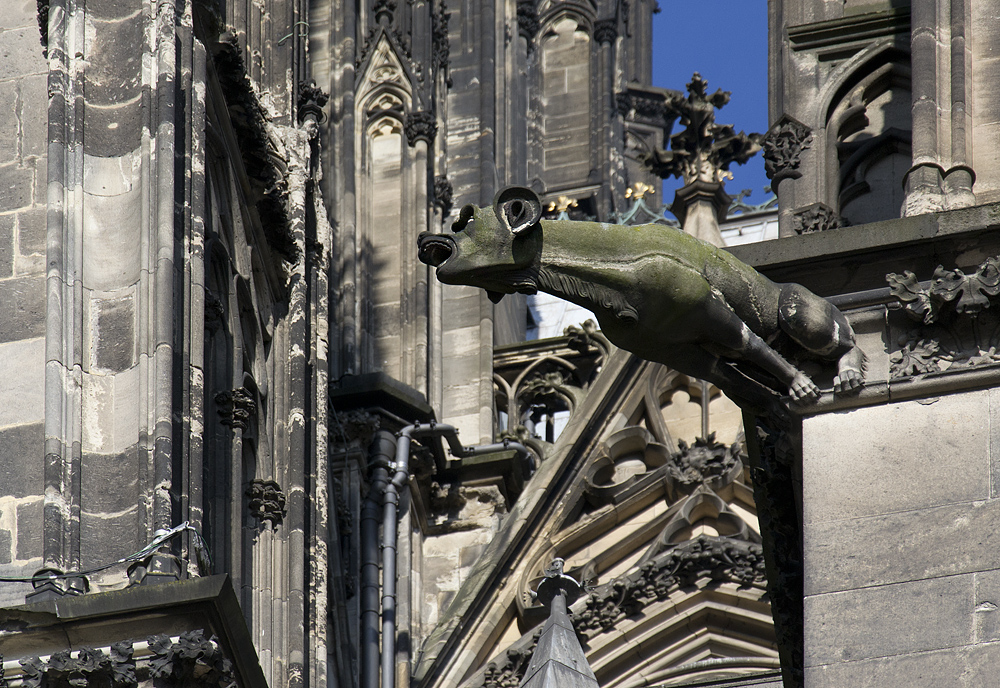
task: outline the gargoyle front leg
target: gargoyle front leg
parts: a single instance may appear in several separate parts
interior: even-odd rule
[[[771,374],[788,387],[789,394],[795,401],[805,401],[819,398],[820,391],[810,378],[796,368],[752,331],[721,298],[714,295],[706,301],[700,320],[708,327],[706,339],[735,358],[746,360]]]
[[[782,411],[777,398],[769,387],[749,377],[732,365],[723,362],[715,355],[697,344],[681,344],[671,347],[669,360],[662,361],[667,365],[677,368],[690,375],[714,384],[741,408],[759,413],[776,413],[780,415]]]

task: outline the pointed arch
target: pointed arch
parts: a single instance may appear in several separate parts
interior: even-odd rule
[[[862,51],[840,66],[820,94],[821,110],[824,114],[823,129],[825,136],[827,203],[850,223],[857,224],[898,217],[904,200],[903,182],[911,163],[911,110],[910,55],[889,38]]]

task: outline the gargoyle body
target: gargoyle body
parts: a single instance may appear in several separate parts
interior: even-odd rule
[[[532,190],[512,186],[499,192],[492,208],[464,206],[450,236],[423,234],[419,240],[420,260],[435,267],[440,282],[480,286],[497,302],[505,293],[545,291],[593,311],[609,341],[645,359],[659,362],[686,374],[712,382],[746,409],[771,408],[778,394],[788,393],[796,401],[812,400],[820,395],[817,386],[773,347],[796,350],[815,358],[838,362],[834,392],[853,392],[862,385],[864,357],[844,316],[834,305],[797,284],[776,284],[726,252],[675,229],[657,224],[635,227],[589,222],[541,220],[541,202]]]

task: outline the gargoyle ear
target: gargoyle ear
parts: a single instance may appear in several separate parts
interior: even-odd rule
[[[514,235],[518,235],[536,224],[542,216],[542,204],[537,194],[529,188],[512,186],[505,188],[498,192],[494,201],[494,211],[500,221],[509,228]]]

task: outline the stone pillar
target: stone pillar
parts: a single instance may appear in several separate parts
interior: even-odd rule
[[[976,176],[970,166],[971,150],[969,139],[971,124],[967,108],[970,58],[967,45],[967,26],[966,3],[962,0],[915,0],[912,4],[911,53],[912,75],[912,166],[905,177],[906,197],[902,215],[907,216],[974,205],[975,197],[972,188]]]
[[[670,210],[679,220],[684,231],[711,244],[722,247],[724,243],[719,226],[725,219],[732,199],[725,191],[722,182],[713,182],[693,181],[675,192],[675,198]]]
[[[50,13],[48,247],[46,359],[44,563],[51,569],[72,570],[112,561],[136,550],[151,539],[155,531],[172,527],[172,489],[175,219],[183,185],[175,185],[176,130],[184,107],[177,102],[178,31],[175,2],[158,3],[155,18],[140,12],[141,2],[69,1]],[[148,575],[175,578],[182,575],[178,562],[167,554],[154,556],[145,566]],[[108,483],[121,487],[109,493]]]
[[[1000,654],[1000,543],[996,525],[1000,516],[1000,389],[1000,376],[993,360],[1000,320],[993,311],[999,296],[989,287],[1000,273],[1000,257],[955,270],[910,259],[904,260],[918,272],[889,273],[889,286],[873,305],[860,294],[841,296],[842,307],[856,305],[847,313],[868,360],[865,385],[859,396],[831,396],[802,409],[800,465],[788,462],[801,476],[801,556],[785,557],[779,588],[795,578],[793,561],[802,561],[803,679],[809,688],[873,685],[888,688],[921,685],[993,685]],[[796,454],[797,431],[784,435],[786,456]],[[780,520],[794,523],[794,506]],[[768,530],[778,532],[772,517]]]

